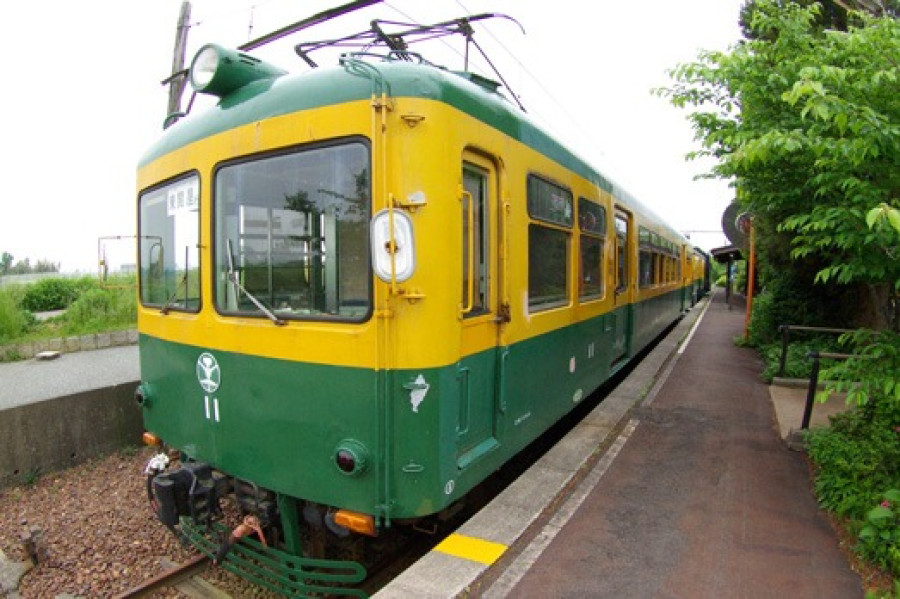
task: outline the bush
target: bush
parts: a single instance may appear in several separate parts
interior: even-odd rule
[[[866,515],[865,523],[859,534],[860,541],[859,546],[860,552],[873,562],[890,571],[895,575],[900,575],[900,489],[890,489],[884,494],[882,502],[870,510]]]
[[[859,534],[858,552],[866,558],[892,571],[893,575],[900,575],[900,520],[897,516],[900,484],[900,412],[895,403],[881,399],[859,405],[856,409],[834,417],[830,428],[814,430],[807,435],[808,454],[815,465],[816,473],[815,488],[820,504],[826,509],[850,520],[850,529]]]
[[[780,340],[779,326],[784,324],[838,328],[853,328],[853,307],[858,305],[857,290],[847,286],[838,287],[821,285],[814,286],[792,271],[784,271],[770,275],[761,292],[755,296],[749,331],[749,345],[758,347]]]
[[[28,322],[27,316],[19,306],[13,292],[5,288],[0,290],[0,343],[7,342],[20,336],[25,332]]]
[[[868,405],[834,417],[831,428],[813,430],[808,436],[808,454],[816,466],[816,480],[815,485],[820,504],[827,509],[839,515],[862,521],[870,507],[880,502],[884,492],[892,488],[900,488],[900,435],[883,416],[875,417],[873,409]]]
[[[98,287],[85,292],[73,303],[69,307],[64,318],[64,330],[69,333],[76,332],[80,333],[101,331],[113,328],[121,328],[133,326],[137,316],[136,300],[134,290],[128,287],[120,288],[102,288]]]
[[[85,277],[80,279],[54,278],[43,279],[26,287],[22,303],[23,308],[33,312],[60,310],[67,309],[85,290],[97,287],[97,283],[93,278]]]
[[[789,342],[785,364],[785,371],[783,375],[778,374],[782,352],[782,342],[763,345],[758,348],[765,365],[762,375],[763,380],[770,383],[775,376],[782,376],[786,378],[805,379],[810,378],[813,361],[807,356],[812,352],[845,353],[847,349],[837,336],[815,336],[810,338],[794,340]],[[820,380],[824,380],[825,372],[820,372]],[[823,368],[827,361],[822,360]],[[796,336],[802,333],[795,333]]]

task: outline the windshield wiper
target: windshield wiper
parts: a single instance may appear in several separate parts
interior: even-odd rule
[[[169,312],[171,307],[174,303],[179,291],[183,286],[186,288],[188,276],[186,270],[184,275],[173,293],[160,310],[160,314],[167,315]]]
[[[180,289],[183,287],[185,288],[185,295],[187,295],[188,267],[188,253],[189,249],[186,245],[185,252],[185,265],[184,274],[179,283],[176,287],[173,293],[162,307],[159,312],[164,315],[168,314],[171,307],[174,303]],[[185,297],[185,306],[186,306],[187,298]]]
[[[287,323],[278,317],[240,283],[234,267],[232,243],[230,239],[227,241],[228,251],[227,251],[228,265],[227,278],[234,285],[236,289],[240,291],[264,314],[275,324],[281,327]]]

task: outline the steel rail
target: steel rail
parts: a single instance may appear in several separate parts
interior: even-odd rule
[[[163,572],[116,596],[115,599],[134,599],[148,596],[151,592],[165,588],[171,587],[206,570],[212,561],[205,555],[199,555],[174,568]]]

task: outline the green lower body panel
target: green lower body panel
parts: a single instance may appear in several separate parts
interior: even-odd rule
[[[380,373],[368,369],[340,367],[261,357],[173,343],[143,335],[140,339],[141,373],[148,397],[143,409],[144,427],[194,460],[207,463],[227,474],[289,496],[373,514],[379,495],[378,481],[381,462],[379,398]],[[341,472],[335,462],[336,452],[348,439],[365,448],[367,468],[353,476]],[[201,386],[204,365],[216,375],[217,386]]]
[[[683,291],[679,289],[643,301],[634,305],[634,317],[635,323],[633,345],[634,353],[637,353],[656,338],[688,305],[684,305],[683,298]]]
[[[493,347],[439,367],[377,371],[273,359],[183,345],[141,336],[141,367],[148,398],[143,412],[147,428],[194,460],[205,462],[224,473],[298,500],[374,515],[377,525],[434,515],[457,501],[579,404],[675,320],[682,313],[683,291],[678,290],[508,346]],[[351,473],[341,472],[334,458],[344,447],[356,451],[360,468]],[[218,385],[206,389],[205,371],[214,367]]]

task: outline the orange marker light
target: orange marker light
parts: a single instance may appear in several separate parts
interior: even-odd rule
[[[335,523],[346,528],[358,533],[368,535],[373,537],[377,535],[375,528],[374,520],[373,516],[344,510],[338,510],[334,516]]]
[[[162,440],[154,434],[149,432],[144,432],[142,436],[143,443],[148,446],[158,447],[162,445]]]

